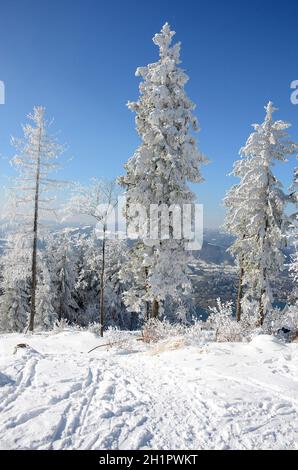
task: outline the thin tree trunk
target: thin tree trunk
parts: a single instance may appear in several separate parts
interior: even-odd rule
[[[64,316],[63,307],[63,303],[62,298],[64,298],[63,282],[64,284],[65,282],[65,274],[64,276],[63,274],[64,278],[61,284],[61,290],[60,295],[59,306],[58,321],[61,321]],[[64,269],[66,265],[66,258],[64,254],[63,256],[62,261],[62,265]]]
[[[237,301],[236,312],[236,316],[237,322],[241,322],[242,309],[242,305],[241,303],[243,295],[243,288],[244,268],[244,255],[242,254],[240,262],[239,285],[238,283],[238,287]],[[242,238],[242,242],[246,237],[245,233]]]
[[[259,326],[262,326],[264,322],[265,314],[265,310],[264,305],[262,299],[262,293],[261,295],[259,311]],[[265,293],[265,291],[262,292]]]
[[[263,300],[263,296],[266,292],[266,290],[267,289],[263,288],[260,295],[259,308],[259,321],[258,326],[262,326],[264,324],[265,314],[265,308]],[[263,271],[263,280],[265,283],[266,277],[266,268],[264,268]]]
[[[58,321],[60,322],[62,320],[63,316],[62,299],[62,293],[61,291],[61,295],[59,303]]]
[[[147,300],[146,305],[146,320],[148,321],[150,318],[150,304]]]
[[[31,291],[31,306],[30,310],[29,331],[34,331],[34,323],[36,311],[36,298],[37,276],[37,253],[38,231],[38,224],[39,202],[40,178],[41,149],[41,134],[42,130],[40,126],[39,132],[38,151],[36,178],[35,195],[34,212],[33,235],[32,265],[31,274],[32,278]]]
[[[156,318],[158,317],[159,309],[159,304],[157,300],[155,298],[152,303],[152,318]]]
[[[102,260],[101,279],[101,283],[100,290],[101,288],[100,297],[100,333],[101,337],[103,337],[104,325],[104,283],[105,263],[105,241],[106,227],[104,224],[103,231],[102,254]]]
[[[237,322],[240,322],[241,319],[242,309],[241,303],[243,294],[243,279],[244,273],[243,262],[241,262],[240,268],[239,279],[238,292],[237,297],[236,316]]]
[[[150,304],[147,300],[146,302],[146,320],[149,321],[150,317]],[[147,293],[148,291],[148,269],[146,266],[145,271],[145,287]]]
[[[263,287],[261,290],[259,302],[259,324],[257,325],[261,326],[264,324],[265,314],[265,308],[263,300],[263,297],[266,292],[266,288]],[[267,235],[267,233],[269,226],[268,217],[266,216],[264,232],[264,234],[262,242],[262,246],[264,246],[264,241]],[[266,284],[267,271],[266,267],[262,267],[262,279],[263,285]]]

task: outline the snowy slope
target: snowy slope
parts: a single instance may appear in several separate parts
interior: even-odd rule
[[[298,447],[298,344],[282,344],[267,336],[256,337],[250,344],[224,343],[213,343],[203,347],[185,347],[180,349],[163,351],[155,346],[148,347],[136,341],[136,350],[124,351],[98,349],[90,354],[86,352],[101,341],[90,332],[67,331],[56,334],[27,336],[13,334],[0,336],[0,449],[239,449],[293,449]],[[19,350],[13,355],[15,344],[23,342],[30,344],[31,350]]]

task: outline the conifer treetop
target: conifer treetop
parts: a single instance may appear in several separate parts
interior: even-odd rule
[[[128,102],[128,108],[136,114],[135,120],[137,132],[142,142],[125,165],[126,174],[117,180],[125,190],[127,200],[125,215],[128,227],[134,227],[134,211],[129,210],[139,204],[150,216],[153,205],[160,207],[178,207],[183,208],[185,204],[195,204],[196,198],[188,183],[202,183],[201,165],[207,161],[198,147],[194,132],[199,131],[198,121],[193,112],[195,105],[189,98],[184,88],[189,78],[180,65],[180,43],[172,44],[174,33],[167,22],[153,38],[153,43],[159,47],[159,57],[157,61],[137,69],[136,74],[142,79],[139,85],[140,96],[136,102]],[[187,237],[175,238],[174,217],[167,224],[170,236],[162,240],[145,232],[148,224],[144,224],[144,231],[140,233],[141,244],[134,251],[129,268],[123,271],[123,280],[133,273],[134,287],[126,293],[126,305],[139,312],[139,306],[145,302],[160,301],[168,297],[176,298],[184,288],[189,286],[188,267],[191,255],[187,250],[188,242]],[[154,209],[156,216],[150,218],[150,229],[163,226],[161,211]],[[172,262],[174,252],[175,263]]]
[[[155,34],[153,38],[153,42],[158,46],[159,46],[160,52],[160,57],[162,58],[168,55],[172,41],[172,39],[176,33],[175,31],[171,31],[170,25],[166,22],[159,33]],[[177,51],[176,58],[178,62],[179,60],[180,48],[180,43],[178,43],[178,47],[176,46]]]
[[[276,160],[287,162],[287,155],[293,155],[298,149],[297,143],[287,140],[288,134],[286,130],[291,127],[291,124],[285,121],[279,120],[273,121],[273,113],[278,110],[270,100],[265,107],[266,114],[264,122],[261,124],[253,124],[252,126],[255,130],[249,137],[245,146],[241,148],[239,153],[244,157],[256,157],[265,164],[270,165]]]

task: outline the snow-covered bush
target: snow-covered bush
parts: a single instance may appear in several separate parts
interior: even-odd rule
[[[204,328],[204,322],[200,321],[202,320],[194,320],[193,324],[186,328],[185,331],[185,344],[191,346],[200,346],[212,340],[212,336],[213,336],[208,329]]]
[[[298,332],[298,304],[296,303],[295,305],[287,306],[284,310],[284,312],[282,316],[281,321],[283,323],[283,327],[290,329],[293,333]]]
[[[205,323],[197,319],[193,319],[193,324],[174,324],[165,319],[161,321],[156,319],[151,319],[146,323],[142,332],[142,337],[144,342],[155,346],[151,351],[154,354],[159,354],[163,352],[179,349],[188,346],[200,347],[213,340],[213,335],[208,329],[204,328]]]
[[[280,310],[276,309],[271,311],[266,318],[265,322],[262,327],[259,324],[259,307],[258,302],[245,299],[242,303],[242,311],[241,320],[237,321],[233,311],[233,302],[227,302],[223,303],[218,297],[216,306],[212,307],[209,307],[210,314],[204,328],[209,327],[214,333],[214,340],[219,342],[226,341],[237,341],[250,340],[254,336],[258,334],[274,334],[277,328],[281,328],[276,323],[280,318]]]
[[[171,324],[167,319],[161,320],[155,319],[151,319],[145,323],[142,333],[143,341],[147,343],[152,343],[179,336],[184,335],[186,327],[182,324]]]
[[[66,319],[62,319],[60,320],[56,320],[50,333],[54,335],[60,333],[64,331],[68,331],[75,332],[87,330],[84,328],[77,324],[73,324],[71,323]]]
[[[101,325],[100,324],[95,322],[91,322],[90,324],[89,322],[88,328],[87,326],[88,331],[96,335],[96,336],[100,336],[101,329]]]
[[[69,327],[70,327],[70,325],[67,319],[63,318],[60,320],[56,320],[53,326],[53,333],[58,333],[62,331],[63,331]]]
[[[277,334],[278,330],[279,330],[283,327],[282,314],[282,310],[278,308],[275,308],[271,309],[270,313],[265,319],[264,323],[262,327],[262,331],[264,334],[273,335]]]
[[[241,323],[236,321],[235,317],[233,315],[233,311],[232,307],[233,303],[231,301],[222,303],[221,299],[218,297],[216,306],[209,308],[210,313],[207,322],[208,326],[214,331],[214,340],[219,342],[232,341],[242,341],[242,327]]]
[[[288,339],[293,339],[298,331],[298,304],[293,305],[287,305],[283,310],[276,308],[272,310],[271,314],[267,317],[263,327],[264,332],[268,334],[275,335],[279,335],[282,329],[289,330],[290,334]]]

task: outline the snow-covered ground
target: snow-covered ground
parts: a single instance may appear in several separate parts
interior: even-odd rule
[[[230,343],[212,343],[203,347],[184,347],[172,350],[168,347],[146,346],[136,341],[135,350],[123,351],[101,348],[89,354],[86,352],[101,341],[90,332],[66,331],[55,334],[27,336],[12,334],[0,335],[0,449],[242,449],[298,449],[298,344],[283,344],[268,336],[258,336],[250,344]],[[20,349],[14,354],[15,344],[27,342],[32,349]]]

